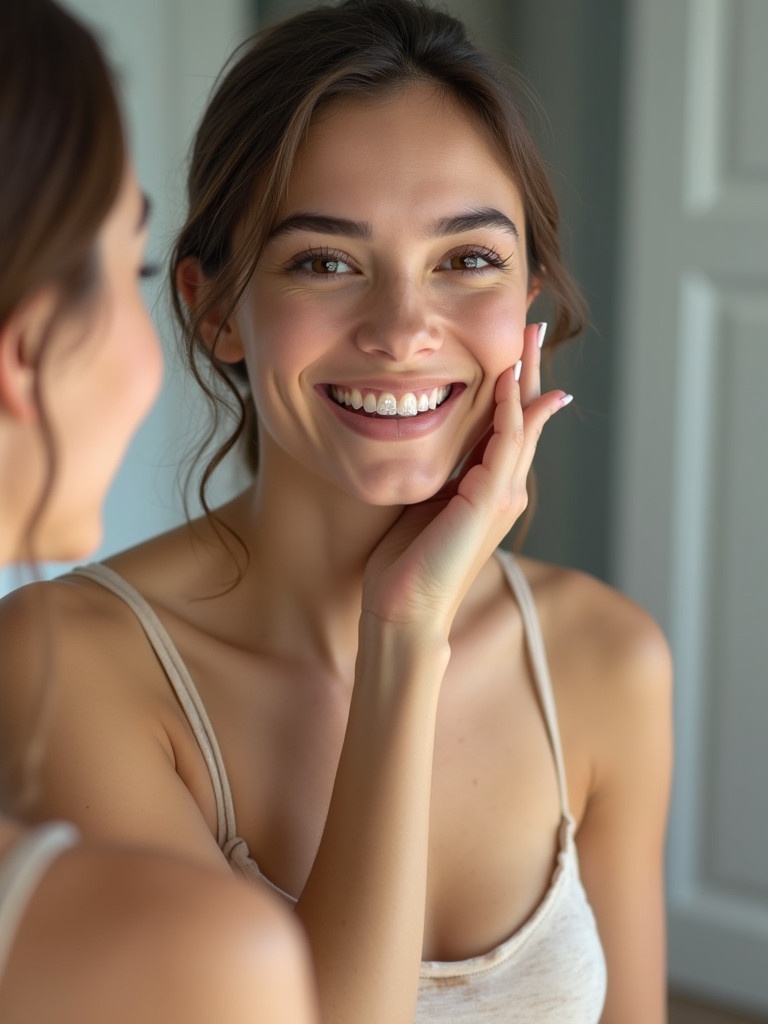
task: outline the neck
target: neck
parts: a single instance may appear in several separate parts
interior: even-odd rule
[[[253,486],[224,510],[224,518],[245,542],[249,552],[249,564],[238,590],[240,604],[247,607],[250,623],[259,622],[259,645],[303,653],[314,661],[320,658],[332,669],[349,677],[357,650],[363,574],[371,552],[400,514],[400,506],[376,507],[357,500],[295,463],[281,463],[279,472],[264,464]]]

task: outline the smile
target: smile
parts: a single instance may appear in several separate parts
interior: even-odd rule
[[[451,395],[452,385],[445,385],[414,392],[406,392],[397,397],[392,392],[384,391],[362,390],[356,387],[349,388],[331,384],[328,389],[328,394],[335,403],[358,412],[384,417],[412,417],[435,410]]]

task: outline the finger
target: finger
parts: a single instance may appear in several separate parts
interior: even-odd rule
[[[538,397],[523,411],[520,399],[519,386],[509,374],[505,373],[499,379],[497,386],[497,404],[494,418],[493,433],[485,448],[482,466],[500,485],[505,480],[513,491],[524,488],[541,435],[548,420],[572,401],[572,396],[561,390],[555,390]]]
[[[548,421],[563,408],[571,403],[573,396],[560,389],[548,392],[534,400],[523,412],[524,426],[524,440],[520,456],[520,468],[529,471],[542,433]]]
[[[524,331],[524,339],[522,359],[522,372],[520,378],[521,401],[524,409],[540,396],[541,392],[540,366],[541,362],[541,349],[546,331],[547,323],[536,323],[527,325]]]
[[[479,465],[495,479],[499,481],[507,481],[513,476],[525,444],[525,420],[520,398],[520,384],[515,378],[514,368],[509,368],[502,373],[496,382],[494,416],[490,435],[482,450]]]

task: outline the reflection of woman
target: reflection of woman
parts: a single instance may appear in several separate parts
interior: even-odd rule
[[[72,558],[91,550],[99,538],[102,500],[123,449],[158,389],[161,367],[157,339],[140,297],[138,281],[145,238],[146,207],[124,152],[120,120],[108,74],[91,36],[49,0],[13,0],[0,6],[0,508],[0,563],[38,558]],[[309,987],[295,928],[266,895],[177,858],[81,842],[73,826],[58,822],[25,829],[4,817],[0,821],[0,1020],[15,1024],[113,1022],[310,1021]],[[45,743],[45,698],[56,701],[55,679],[47,679],[54,638],[36,624],[18,639],[31,668],[27,691],[18,695],[19,725]],[[3,764],[35,786],[35,767],[28,751]],[[0,642],[4,662],[13,645],[6,633]]]
[[[265,881],[294,903],[312,944],[325,1016],[335,1022],[478,1021],[597,1021],[650,1024],[663,1020],[664,985],[661,856],[669,769],[669,668],[666,646],[648,617],[615,593],[582,575],[494,551],[526,506],[525,482],[540,430],[568,400],[562,391],[539,394],[539,326],[525,326],[527,310],[541,288],[555,307],[551,344],[577,331],[581,306],[560,259],[555,203],[540,159],[505,87],[451,18],[406,0],[354,0],[296,16],[247,47],[221,83],[198,132],[190,172],[189,214],[173,260],[187,338],[197,362],[209,356],[230,404],[245,404],[238,431],[257,441],[258,471],[246,492],[213,514],[64,581],[44,586],[62,626],[59,672],[63,680],[38,814],[69,814],[93,834],[151,841]],[[9,601],[4,620],[16,632],[36,613],[35,589]],[[5,685],[3,715],[11,733],[19,729],[18,685]],[[30,675],[25,651],[13,652],[15,682]]]

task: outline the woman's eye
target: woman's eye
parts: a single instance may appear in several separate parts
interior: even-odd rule
[[[497,254],[490,251],[466,250],[448,254],[437,266],[439,270],[479,272],[493,268],[500,268],[504,267],[504,262]]]
[[[334,253],[318,252],[316,253],[305,253],[298,256],[288,264],[288,270],[318,276],[338,276],[356,273],[355,268],[340,254]]]
[[[334,259],[314,259],[308,262],[313,273],[324,274],[342,274],[351,272],[352,268],[342,260]]]
[[[141,265],[138,271],[138,277],[143,280],[151,279],[158,276],[161,268],[159,264],[151,263],[148,263]]]

